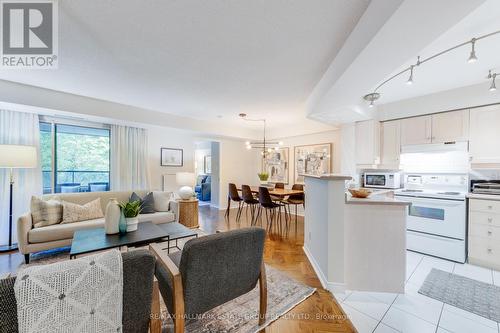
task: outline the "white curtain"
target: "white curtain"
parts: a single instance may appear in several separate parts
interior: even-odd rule
[[[13,243],[17,242],[16,222],[18,217],[24,213],[29,211],[30,199],[32,195],[41,195],[42,189],[42,178],[40,156],[40,145],[39,120],[38,115],[34,114],[12,111],[0,110],[0,144],[11,144],[32,145],[37,147],[38,167],[34,169],[14,169],[13,210]],[[0,244],[4,245],[8,243],[9,192],[9,169],[0,169]]]
[[[148,149],[148,141],[147,130],[139,128],[115,125],[111,125],[111,189],[115,191],[120,190],[147,190],[150,186],[149,176]]]

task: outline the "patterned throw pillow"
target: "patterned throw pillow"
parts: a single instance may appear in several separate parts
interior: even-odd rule
[[[153,191],[154,203],[154,210],[158,212],[168,212],[170,207],[169,206],[171,200],[172,200],[173,196],[173,192]]]
[[[31,211],[33,224],[35,228],[43,227],[60,223],[62,219],[62,205],[60,201],[53,199],[46,201],[32,195],[30,209]]]
[[[69,202],[62,200],[63,212],[63,217],[62,224],[82,221],[95,219],[103,217],[103,214],[100,201],[100,197],[94,200],[83,205],[81,205]]]
[[[140,214],[150,214],[155,213],[154,204],[154,200],[153,193],[151,192],[147,194],[144,198],[139,198],[141,197],[134,192],[133,192],[129,200],[129,202],[138,201],[140,201],[141,207]]]

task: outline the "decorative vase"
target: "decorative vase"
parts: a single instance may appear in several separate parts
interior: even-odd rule
[[[263,185],[267,185],[268,183],[268,181],[266,180],[260,180],[260,184]]]
[[[120,209],[119,229],[119,231],[121,234],[125,234],[127,231],[127,222],[122,209],[121,211]]]
[[[119,224],[121,211],[118,202],[115,198],[111,198],[108,203],[106,207],[105,214],[105,230],[106,234],[115,234],[119,233]]]
[[[133,217],[131,218],[126,218],[126,231],[129,232],[136,231],[138,227],[138,217]]]

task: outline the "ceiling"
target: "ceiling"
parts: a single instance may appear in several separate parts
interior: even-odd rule
[[[426,57],[479,35],[500,29],[500,2],[496,0],[400,0],[372,1],[343,47],[311,94],[307,104],[308,118],[329,123],[350,122],[378,117],[377,108],[369,108],[363,97],[391,75],[416,62],[417,56]],[[478,63],[466,64],[470,49],[464,48],[438,58],[415,69],[414,84],[410,86],[406,85],[407,76],[399,78],[382,87],[379,91],[382,95],[377,105],[471,85],[483,81],[487,87],[486,77],[488,68],[500,67],[500,36],[477,42]]]
[[[305,102],[368,6],[371,0],[303,0],[299,1],[279,0],[232,0],[184,0],[180,1],[126,0],[67,0],[59,2],[59,68],[55,70],[0,70],[1,79],[104,100],[201,120],[215,120],[231,126],[256,126],[238,119],[237,114],[244,111],[252,118],[266,117],[270,128],[311,121],[305,119]]]
[[[486,77],[490,69],[500,73],[500,34],[476,42],[475,48],[478,61],[469,64],[467,60],[471,51],[471,45],[462,47],[428,62],[415,70],[414,75],[414,84],[407,86],[408,75],[403,75],[379,89],[382,94],[379,104],[383,104],[410,98],[472,85],[483,83],[487,90],[491,82]],[[476,37],[496,31],[500,31],[500,0],[488,0],[418,53],[423,58],[424,58]],[[407,61],[392,74],[396,73],[416,62],[416,56]]]

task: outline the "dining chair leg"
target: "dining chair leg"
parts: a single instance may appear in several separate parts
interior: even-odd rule
[[[225,217],[229,218],[230,210],[230,206],[231,200],[228,196],[228,203],[227,208],[225,213]]]
[[[295,205],[295,233],[297,233],[297,229],[298,221],[297,219],[298,215],[297,211],[298,213],[298,205]]]

